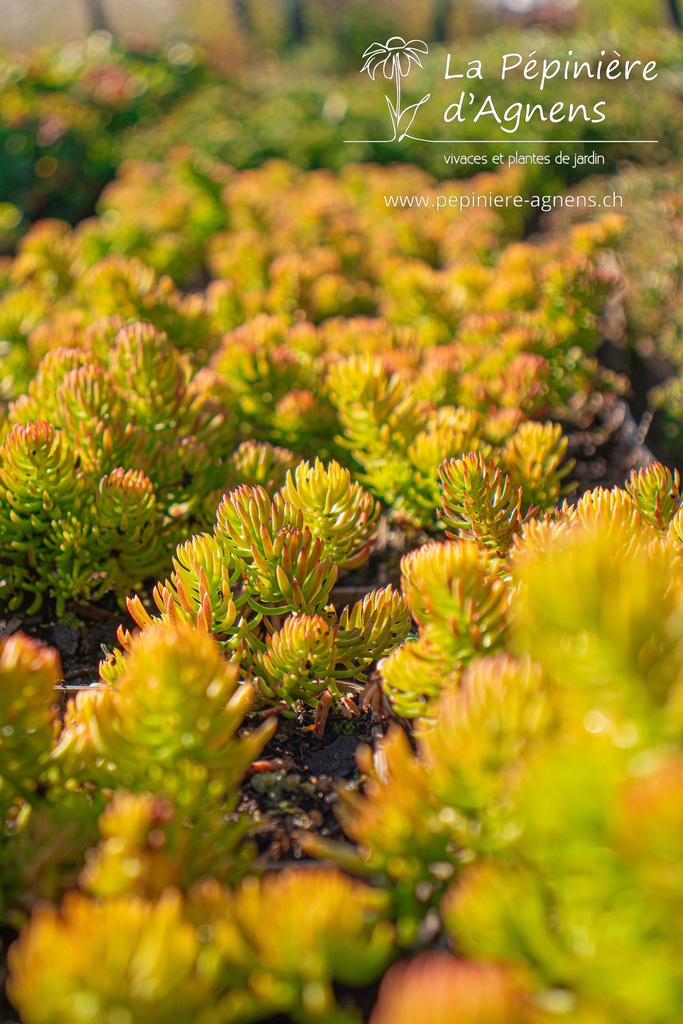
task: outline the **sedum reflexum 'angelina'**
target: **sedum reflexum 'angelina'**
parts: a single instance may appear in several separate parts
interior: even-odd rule
[[[393,728],[374,753],[369,747],[360,748],[357,758],[360,768],[366,778],[363,797],[345,787],[338,790],[340,799],[336,812],[346,834],[355,846],[325,839],[308,832],[300,833],[298,840],[303,850],[310,855],[332,860],[354,873],[380,881],[391,895],[393,916],[397,923],[397,938],[402,945],[410,945],[416,940],[419,923],[455,872],[454,858],[457,852],[457,833],[453,826],[457,819],[455,812],[444,813],[444,806],[431,792],[428,773],[413,754],[409,740],[401,728]]]
[[[24,593],[34,594],[33,609],[40,604],[44,591],[52,590],[62,607],[67,596],[82,596],[92,589],[94,554],[90,532],[84,525],[86,498],[86,483],[75,454],[63,436],[49,422],[37,421],[14,427],[0,450],[0,562],[2,566],[2,588],[13,606],[20,604]]]
[[[156,904],[128,897],[99,903],[75,892],[67,895],[61,912],[47,905],[37,910],[19,942],[12,948],[10,998],[19,1008],[26,1024],[85,1024],[89,1021],[139,1021],[148,1024],[196,1024],[215,996],[211,972],[202,963],[202,945],[195,928],[184,916],[180,894],[170,890]]]
[[[289,450],[264,441],[248,440],[239,445],[233,454],[228,483],[231,490],[241,485],[262,486],[272,495],[283,486],[288,472],[298,464],[299,458]],[[213,516],[215,503],[210,512]]]
[[[339,452],[333,436],[338,428],[337,417],[325,389],[326,362],[322,354],[324,343],[312,323],[291,324],[288,316],[282,312],[277,315],[258,315],[246,320],[243,325],[225,335],[221,346],[210,362],[224,384],[238,415],[242,432],[253,438],[266,438],[275,444],[285,446],[308,458],[320,455],[327,458]]]
[[[86,1024],[90,1021],[133,1021],[148,1024],[244,1024],[277,1014],[287,1014],[300,1024],[355,1024],[357,1017],[336,1005],[333,983],[364,985],[375,979],[385,967],[392,953],[393,928],[386,919],[387,899],[385,893],[349,879],[334,869],[289,869],[260,880],[252,876],[231,892],[211,878],[193,889],[185,900],[177,890],[167,889],[157,902],[121,897],[97,902],[78,893],[68,895],[60,912],[46,905],[38,910],[10,952],[10,995],[27,1024]]]
[[[548,736],[553,724],[544,676],[529,658],[517,659],[505,653],[478,659],[466,670],[458,688],[445,688],[432,712],[433,720],[423,723],[417,734],[418,758],[414,756],[402,730],[391,730],[374,756],[368,748],[358,758],[368,778],[363,795],[340,788],[339,817],[345,832],[357,845],[356,852],[346,846],[303,834],[300,840],[304,849],[315,855],[329,856],[355,871],[381,878],[391,888],[401,941],[414,942],[418,922],[443,893],[445,885],[460,872],[461,866],[504,843],[500,833],[518,761]]]
[[[379,975],[389,961],[393,946],[394,928],[387,919],[389,901],[386,892],[352,880],[334,868],[314,867],[308,869],[288,868],[259,879],[251,875],[233,892],[222,890],[211,881],[193,890],[188,911],[197,924],[208,923],[213,931],[207,947],[218,958],[224,986],[230,990],[223,1004],[229,1020],[251,1020],[276,1014],[286,1014],[299,1023],[352,1024],[357,1020],[355,1014],[342,1011],[336,1004],[332,982],[353,986],[367,984]]]
[[[38,785],[47,767],[55,733],[55,723],[51,707],[54,701],[54,688],[60,676],[59,660],[56,652],[20,634],[15,634],[3,643],[0,649],[0,812],[4,819],[11,805],[18,800],[32,801]]]
[[[551,1019],[533,1004],[529,993],[510,970],[501,965],[460,959],[444,953],[422,954],[410,963],[397,965],[388,972],[381,986],[378,1000],[371,1017],[371,1024],[450,1024],[533,1024],[543,1024]]]
[[[353,569],[365,564],[377,536],[377,524],[380,512],[379,504],[358,482],[352,482],[349,471],[333,461],[325,468],[319,459],[313,466],[304,461],[292,472],[288,473],[281,495],[283,500],[302,514],[303,522],[315,536],[323,541],[325,554],[330,554],[341,569]]]
[[[444,688],[430,720],[418,725],[416,758],[399,732],[389,736],[378,753],[363,796],[340,789],[341,822],[358,851],[313,838],[304,842],[308,851],[335,857],[352,869],[369,872],[391,884],[402,936],[434,906],[453,949],[481,963],[506,963],[531,994],[532,1015],[563,1011],[571,1021],[676,1021],[683,998],[683,984],[677,968],[681,938],[680,807],[683,773],[677,741],[683,720],[683,566],[675,513],[665,531],[672,478],[656,466],[632,477],[627,490],[595,491],[545,521],[530,520],[514,540],[508,567],[516,592],[507,623],[506,652],[473,661],[455,686]]]
[[[163,795],[117,790],[99,818],[99,843],[86,851],[85,864],[79,875],[80,887],[92,895],[107,899],[125,895],[157,899],[170,885],[186,891],[198,880],[208,877],[231,883],[240,879],[252,865],[255,855],[254,843],[245,842],[245,837],[255,824],[249,815],[228,814],[226,805],[208,797],[194,808],[191,821],[184,811]]]
[[[272,502],[265,489],[243,487],[227,495],[219,507],[215,536],[245,581],[246,603],[256,614],[265,615],[297,610],[311,613],[326,605],[331,590],[337,578],[339,569],[331,554],[325,552],[323,538],[314,535],[305,523],[302,512],[277,498]]]
[[[325,615],[290,615],[280,630],[266,636],[266,651],[255,661],[259,690],[266,698],[284,700],[287,705],[300,700],[314,705],[326,690],[338,699],[353,680],[363,681],[367,667],[403,640],[409,628],[408,613],[401,595],[389,586],[381,590],[373,591],[351,608],[346,607],[338,619],[329,609]]]
[[[116,787],[168,794],[179,806],[195,807],[208,798],[218,802],[232,797],[252,760],[257,757],[274,728],[269,722],[252,732],[237,736],[252,699],[252,687],[239,681],[238,666],[226,662],[213,638],[182,623],[172,629],[155,627],[133,638],[115,686],[104,686],[80,692],[68,708],[66,724],[54,757],[68,774]]]
[[[526,482],[514,487],[511,478],[477,452],[462,459],[444,463],[441,469],[444,508],[441,514],[452,540],[446,545],[427,544],[404,557],[401,565],[403,590],[418,629],[418,636],[395,649],[380,665],[384,688],[398,711],[409,718],[427,714],[442,689],[458,685],[463,667],[478,655],[501,650],[509,638],[509,613],[518,571],[534,553],[543,552],[543,559],[532,562],[539,577],[538,607],[529,624],[529,636],[534,636],[540,622],[557,606],[566,609],[574,601],[587,630],[580,643],[590,643],[596,620],[607,615],[608,600],[583,609],[587,597],[559,584],[565,572],[565,545],[578,546],[588,527],[602,525],[609,533],[612,543],[596,555],[596,574],[604,561],[615,565],[614,543],[625,553],[614,569],[626,571],[625,555],[649,542],[662,552],[661,566],[648,555],[651,572],[666,573],[666,562],[680,558],[683,519],[677,477],[658,463],[632,474],[624,489],[590,491],[575,505],[564,504],[539,518],[538,508],[523,512],[525,487],[536,486],[557,499],[560,488],[555,458],[545,459],[548,475],[527,472]],[[542,453],[546,442],[561,443],[559,432],[543,429],[527,431]],[[634,629],[626,629],[626,636],[641,635],[636,623],[640,613],[623,610]],[[566,657],[567,639],[560,636],[553,648],[559,663]],[[506,463],[514,474],[533,464],[528,460]],[[586,657],[586,671],[593,672],[597,648]],[[628,644],[617,643],[622,661],[627,656]],[[599,662],[606,668],[606,649],[602,649]],[[530,641],[529,648],[536,656],[536,648]],[[658,642],[666,644],[666,633]],[[642,565],[637,572],[644,578]]]
[[[0,449],[0,571],[4,595],[16,606],[26,594],[34,595],[33,608],[48,594],[56,599],[60,610],[66,600],[95,598],[113,584],[120,593],[161,571],[168,562],[169,551],[193,521],[203,521],[203,501],[220,486],[228,471],[222,464],[232,450],[232,434],[224,411],[198,374],[193,377],[188,363],[160,332],[146,324],[124,327],[115,319],[91,332],[91,349],[54,349],[46,356],[28,390],[9,410],[10,431]]]
[[[402,589],[419,631],[416,639],[408,640],[380,663],[383,685],[397,711],[408,718],[428,713],[430,701],[434,700],[445,686],[456,685],[465,666],[477,656],[501,650],[506,638],[510,589],[497,573],[498,565],[472,540],[455,540],[445,543],[431,542],[404,556],[401,565]]]
[[[451,356],[452,369],[446,360],[422,367],[417,380],[399,372],[389,374],[380,355],[364,355],[331,364],[327,383],[336,404],[344,435],[341,440],[362,470],[361,481],[389,506],[392,518],[405,525],[433,527],[436,510],[440,503],[439,479],[445,489],[446,513],[453,513],[458,528],[471,523],[471,513],[482,515],[479,502],[495,495],[495,515],[489,525],[487,543],[504,543],[508,535],[499,536],[505,518],[512,530],[518,514],[536,505],[549,509],[568,488],[562,483],[574,464],[566,459],[567,443],[557,425],[527,421],[527,412],[509,405],[485,416],[476,403],[448,404],[445,399],[435,403],[434,392],[448,394],[447,381],[450,375],[457,380],[459,363]],[[459,507],[464,489],[474,502],[469,515]],[[498,464],[511,480],[506,486]],[[474,488],[479,477],[483,477],[478,494]]]
[[[376,534],[379,505],[339,464],[303,463],[288,473],[284,485],[272,500],[263,486],[242,486],[227,494],[219,506],[213,535],[199,535],[177,549],[172,577],[153,591],[159,615],[152,618],[138,597],[128,602],[131,614],[141,628],[184,621],[216,637],[222,648],[254,678],[255,698],[292,707],[300,701],[317,708],[324,692],[337,699],[361,690],[367,667],[398,645],[409,632],[409,614],[404,599],[390,587],[375,591],[339,615],[329,601],[340,571],[362,565],[368,559]],[[119,671],[120,655],[115,652],[101,668],[103,679],[113,681]],[[124,648],[131,641],[124,631],[118,636]]]
[[[0,922],[20,925],[36,901],[57,899],[65,888],[74,884],[86,849],[96,838],[96,820],[101,801],[100,794],[80,792],[57,777],[51,759],[59,728],[55,711],[55,687],[61,675],[58,654],[53,650],[17,632],[0,645],[0,810],[4,832],[0,850]]]
[[[486,460],[480,453],[472,453],[463,458],[450,460],[440,467],[440,474],[443,486],[443,509],[441,516],[449,537],[470,536],[481,546],[502,557],[509,547],[513,536],[520,530],[524,517],[522,511],[523,488],[512,486],[510,477],[497,468],[493,459]]]
[[[680,476],[677,470],[672,471],[667,467],[659,463],[655,463],[637,472],[634,471],[626,485],[626,489],[642,518],[651,526],[661,532],[665,532],[676,515],[681,503]]]

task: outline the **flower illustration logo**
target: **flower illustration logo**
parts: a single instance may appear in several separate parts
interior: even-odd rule
[[[408,41],[399,36],[393,36],[384,43],[374,42],[364,52],[365,61],[360,73],[367,71],[373,81],[380,67],[386,80],[395,80],[396,92],[395,104],[388,96],[385,97],[389,108],[394,136],[389,141],[402,141],[408,134],[418,110],[430,97],[430,92],[418,102],[402,108],[401,91],[402,79],[408,76],[413,63],[423,68],[420,56],[428,53],[428,46],[424,41],[415,39]]]

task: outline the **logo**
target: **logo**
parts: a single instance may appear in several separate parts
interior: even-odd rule
[[[377,72],[381,69],[385,80],[395,82],[395,93],[393,98],[385,94],[390,116],[393,134],[391,138],[379,140],[353,140],[369,142],[388,142],[401,141],[408,137],[412,125],[419,108],[430,98],[431,92],[424,96],[419,102],[402,107],[402,81],[410,74],[413,64],[423,68],[421,57],[429,53],[429,47],[424,41],[416,39],[408,41],[398,36],[393,36],[384,43],[374,42],[362,53],[365,60],[360,73],[367,72],[371,79],[375,80]]]
[[[444,82],[458,82],[459,96],[456,92],[443,112],[442,123],[456,126],[458,134],[456,138],[426,137],[412,134],[415,117],[433,93],[427,93],[417,102],[403,105],[403,84],[415,67],[423,69],[423,59],[430,51],[424,40],[392,36],[385,41],[372,43],[364,52],[361,74],[366,72],[374,83],[380,70],[385,83],[394,83],[394,90],[385,96],[391,122],[391,137],[376,139],[346,139],[350,143],[389,144],[406,140],[439,145],[458,144],[564,144],[575,143],[599,145],[632,143],[643,144],[657,143],[655,139],[590,138],[581,126],[605,123],[607,99],[600,91],[604,84],[638,78],[650,83],[658,78],[657,61],[623,60],[616,50],[612,59],[601,49],[599,59],[581,60],[570,48],[563,57],[535,56],[536,49],[529,53],[509,52],[494,58],[485,70],[481,58],[461,62],[459,71],[452,67],[452,53],[445,53]],[[583,81],[585,93],[580,102],[566,101],[560,81]],[[505,95],[507,82],[517,78],[510,102]],[[556,78],[553,94],[545,91]],[[529,138],[518,138],[521,128]],[[539,92],[537,97],[528,95],[533,91]],[[565,124],[565,130],[556,127]]]

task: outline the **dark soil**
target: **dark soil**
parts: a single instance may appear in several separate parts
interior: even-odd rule
[[[563,429],[568,439],[568,456],[577,462],[569,478],[577,484],[572,497],[577,498],[587,491],[597,486],[611,487],[623,485],[632,470],[648,466],[655,458],[642,439],[649,421],[647,417],[637,424],[626,401],[612,394],[594,393],[571,422],[562,422]]]
[[[0,620],[0,641],[20,631],[56,648],[60,656],[62,671],[62,679],[56,693],[56,701],[63,712],[69,696],[81,689],[99,681],[99,663],[108,651],[118,646],[117,631],[120,625],[129,630],[135,629],[135,624],[126,611],[118,606],[113,595],[109,594],[96,604],[84,606],[73,604],[68,605],[66,614],[59,621],[54,614],[54,610],[47,601],[38,613],[27,615],[17,612]]]
[[[365,712],[352,721],[331,711],[322,740],[304,728],[313,724],[313,713],[306,711],[297,719],[281,719],[278,729],[255,766],[257,770],[243,784],[240,808],[253,814],[259,823],[254,836],[265,864],[301,859],[303,855],[296,839],[297,832],[313,832],[329,839],[342,839],[343,835],[333,809],[339,798],[336,787],[343,785],[351,789],[359,788],[360,780],[355,757],[358,747],[364,743],[373,743],[383,731],[381,725],[373,721],[373,712]]]

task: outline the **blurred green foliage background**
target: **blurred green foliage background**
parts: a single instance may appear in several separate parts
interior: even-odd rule
[[[615,169],[626,159],[660,166],[678,158],[683,134],[683,46],[680,35],[669,30],[679,0],[603,0],[546,4],[532,0],[467,0],[379,0],[371,5],[357,0],[202,0],[190,5],[176,0],[148,0],[135,6],[106,0],[54,0],[45,11],[36,0],[0,0],[0,12],[6,15],[5,46],[35,43],[51,24],[53,40],[66,32],[82,36],[58,46],[9,54],[0,63],[0,244],[8,252],[33,220],[48,216],[75,222],[93,212],[98,195],[124,158],[163,159],[173,147],[189,143],[238,168],[257,166],[270,157],[281,156],[304,168],[337,167],[349,161],[415,162],[439,177],[470,176],[472,167],[445,164],[442,147],[413,142],[346,145],[345,139],[383,139],[387,132],[384,82],[359,74],[363,49],[398,32],[430,41],[430,58],[403,83],[408,103],[432,94],[414,126],[431,137],[506,138],[489,116],[475,125],[444,124],[442,113],[458,94],[457,83],[444,81],[446,52],[459,64],[476,57],[483,62],[485,81],[476,83],[478,96],[489,94],[502,106],[519,100],[592,102],[607,98],[607,120],[601,124],[536,122],[534,128],[554,155],[562,138],[599,139],[659,138],[658,146],[605,146],[603,172]],[[519,77],[500,82],[500,55],[511,50],[557,56],[572,48],[579,59],[595,60],[600,48],[616,46],[626,56],[657,60],[661,70],[656,82],[603,83],[553,80],[541,98],[535,85]],[[544,190],[557,190],[582,178],[592,168],[540,168]],[[459,148],[460,153],[481,152],[477,145]]]

